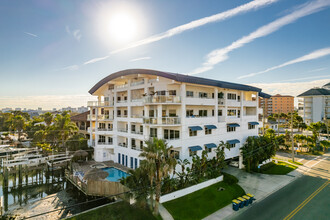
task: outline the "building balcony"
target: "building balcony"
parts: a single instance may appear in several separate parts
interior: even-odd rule
[[[111,128],[98,128],[97,131],[102,132],[102,131],[107,132],[113,131],[113,129]]]
[[[87,104],[88,107],[113,107],[114,103],[109,101],[88,101]]]
[[[236,100],[227,99],[226,101],[226,105],[228,106],[235,107],[240,107],[241,103],[240,101]]]
[[[143,135],[143,132],[135,130],[136,131],[131,131],[131,134]]]
[[[186,105],[215,105],[215,99],[211,97],[187,97],[185,101],[186,103]]]
[[[141,151],[143,150],[136,145],[133,145],[132,144],[131,149],[139,151]]]
[[[118,146],[128,148],[128,145],[124,142],[122,143],[118,143]]]
[[[129,85],[132,87],[140,85],[143,85],[144,84],[144,80],[139,81],[133,82]]]
[[[226,100],[222,98],[223,99],[218,99],[218,105],[222,105],[222,106],[226,105]]]
[[[162,96],[156,95],[158,96],[150,96],[144,97],[144,102],[148,104],[156,103],[171,104],[177,104],[181,103],[181,97],[179,96],[174,96],[166,95]]]
[[[243,101],[243,106],[247,106],[250,107],[248,106],[255,107],[257,105],[257,101],[255,99],[254,101],[250,100],[248,101]]]
[[[118,128],[117,131],[120,132],[124,133],[128,133],[128,130],[124,128]]]
[[[128,88],[128,85],[130,84],[123,84],[121,85],[117,85],[116,88],[118,90]]]
[[[113,142],[98,142],[97,145],[113,145]]]
[[[164,117],[160,118],[150,117],[146,117],[143,119],[143,123],[145,124],[156,125],[177,125],[181,124],[181,119],[178,117]]]

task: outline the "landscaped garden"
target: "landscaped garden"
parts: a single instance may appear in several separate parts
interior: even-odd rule
[[[296,169],[298,167],[291,164],[283,162],[273,163],[275,162],[271,162],[269,163],[264,165],[260,167],[260,168],[259,172],[265,174],[269,174],[284,175]]]
[[[182,220],[187,219],[201,219],[213,213],[231,203],[232,199],[239,197],[245,194],[244,190],[237,184],[238,180],[234,177],[228,174],[224,174],[224,181],[217,183],[205,188],[180,198],[164,203],[163,204],[168,211],[170,212],[174,219],[178,219]]]
[[[85,213],[79,215],[74,217],[70,218],[70,220],[89,220],[110,219],[130,220],[134,219],[139,220],[152,220],[161,219],[161,217],[155,217],[149,209],[143,209],[136,206],[131,206],[129,203],[125,202],[118,202],[120,203],[113,204]]]

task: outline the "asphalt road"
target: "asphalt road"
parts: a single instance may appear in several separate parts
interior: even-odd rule
[[[247,210],[233,219],[241,220],[264,220],[279,219],[290,220],[288,219],[297,220],[307,220],[314,219],[312,220],[330,219],[330,155],[328,154],[321,157],[317,157],[312,160],[301,160],[304,164],[303,168],[305,172],[303,176],[294,181],[268,197],[261,201],[253,204]]]

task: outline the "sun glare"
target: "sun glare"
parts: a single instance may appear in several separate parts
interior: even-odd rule
[[[132,39],[136,36],[137,30],[137,24],[134,18],[129,14],[124,12],[119,12],[121,13],[117,13],[112,16],[110,16],[108,28],[110,36],[116,40],[117,41],[123,42],[128,41]]]

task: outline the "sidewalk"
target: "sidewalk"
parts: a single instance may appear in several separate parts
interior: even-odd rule
[[[285,186],[301,176],[303,174],[299,172],[299,168],[293,171],[286,175],[272,175],[255,173],[251,174],[233,167],[228,167],[223,171],[235,176],[239,179],[239,185],[244,189],[246,193],[250,193],[255,195],[256,201],[254,202],[259,202],[271,194]],[[232,208],[232,204],[227,206],[208,216],[203,220],[207,220],[231,219],[235,216],[245,211],[248,207],[243,208],[238,211],[234,211]]]
[[[174,220],[172,216],[171,215],[164,206],[160,203],[159,206],[159,214],[161,215],[162,219],[167,220]]]

